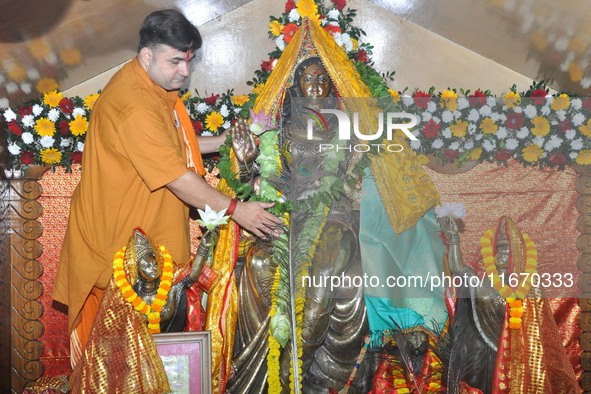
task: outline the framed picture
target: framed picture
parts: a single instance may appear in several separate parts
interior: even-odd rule
[[[169,382],[171,393],[178,394],[211,394],[212,390],[211,373],[211,339],[209,331],[194,332],[168,333],[154,334],[153,336],[158,352],[162,360]]]

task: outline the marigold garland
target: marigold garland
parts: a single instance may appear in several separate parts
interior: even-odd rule
[[[154,301],[150,304],[145,303],[141,297],[137,294],[129,282],[124,269],[124,261],[126,248],[125,246],[116,252],[113,264],[114,273],[113,273],[117,286],[121,291],[125,299],[133,305],[136,310],[148,318],[148,330],[151,334],[160,333],[160,314],[165,304],[172,285],[173,272],[174,270],[172,257],[164,246],[160,245],[159,247],[163,260],[163,269],[160,278],[160,283]]]
[[[523,300],[528,293],[532,286],[532,281],[530,277],[525,280],[518,280],[518,285],[514,288],[508,284],[509,277],[501,279],[498,274],[496,267],[496,255],[493,254],[493,239],[495,232],[491,227],[483,236],[480,241],[484,267],[488,277],[491,278],[493,287],[498,291],[501,296],[505,298],[509,307],[509,328],[514,329],[520,329],[522,325],[522,318],[524,311]],[[525,250],[526,262],[523,272],[530,275],[537,273],[538,261],[538,256],[537,249],[533,241],[528,234],[522,231],[521,234],[525,243]]]

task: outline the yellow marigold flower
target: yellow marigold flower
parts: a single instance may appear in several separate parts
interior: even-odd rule
[[[393,89],[388,89],[388,91],[393,100],[394,103],[396,103],[400,102],[400,95],[398,91]]]
[[[27,79],[28,77],[26,70],[21,64],[15,64],[8,72],[8,77],[12,80],[17,83],[20,83]]]
[[[442,105],[451,111],[455,111],[457,108],[458,104],[457,103],[458,94],[452,90],[448,89],[447,89],[443,91],[441,95]]]
[[[302,18],[307,17],[314,21],[318,20],[318,7],[314,0],[300,0],[296,5],[298,12]]]
[[[258,84],[256,84],[253,89],[253,93],[256,94],[257,94],[261,93],[264,88],[264,84],[262,83]]]
[[[550,124],[548,120],[544,117],[542,116],[537,116],[531,120],[534,126],[531,130],[531,133],[536,136],[546,136],[550,131]]]
[[[274,37],[278,37],[281,33],[283,30],[284,26],[277,20],[274,20],[269,23],[269,30]]]
[[[540,31],[535,31],[531,36],[531,42],[534,48],[539,52],[540,52],[544,51],[548,44],[548,42],[544,33]]]
[[[569,66],[568,71],[570,80],[574,82],[579,82],[583,79],[584,71],[581,66],[578,62],[572,62]]]
[[[50,78],[43,78],[39,80],[39,81],[36,85],[36,89],[41,93],[45,93],[53,90],[57,90],[58,88],[58,84],[54,79]]]
[[[100,95],[101,94],[95,93],[93,94],[91,94],[85,97],[84,101],[84,105],[87,109],[92,110],[96,102]]]
[[[234,104],[238,106],[241,106],[250,100],[250,97],[247,95],[240,95],[236,96],[232,96],[232,98],[231,99]]]
[[[80,136],[85,134],[88,128],[88,122],[86,118],[80,114],[76,115],[75,119],[69,122],[70,130],[74,136]]]
[[[29,51],[35,58],[39,60],[43,59],[47,57],[51,54],[51,49],[48,41],[44,38],[38,38],[32,40],[28,42]]]
[[[53,165],[51,164],[56,164],[60,163],[62,156],[61,152],[54,148],[47,148],[49,149],[44,149],[40,151],[41,159],[43,163]]]
[[[576,159],[576,163],[582,165],[591,165],[591,150],[583,150],[581,151],[580,151]]]
[[[543,154],[543,150],[536,144],[531,144],[522,149],[522,151],[523,159],[528,162],[532,162],[531,163],[539,161]]]
[[[451,126],[450,125],[451,134],[457,138],[461,138],[465,136],[467,132],[468,124],[466,121],[460,120]]]
[[[352,46],[352,50],[354,51],[358,49],[359,45],[359,43],[357,39],[353,38],[351,38]]]
[[[503,100],[504,104],[509,108],[513,108],[519,104],[521,96],[516,92],[512,91],[508,92],[504,95]]]
[[[211,131],[215,132],[223,125],[224,121],[223,116],[218,112],[214,111],[206,116],[205,123],[206,128]]]
[[[54,122],[46,118],[41,118],[37,120],[36,120],[35,124],[34,129],[39,136],[53,136],[55,132],[56,131]]]
[[[486,117],[488,118],[483,119],[480,125],[480,128],[484,134],[493,134],[497,132],[498,128],[498,127],[495,122],[492,118]]]
[[[188,90],[181,96],[180,97],[181,101],[186,102],[191,96],[191,92]]]
[[[479,160],[483,151],[482,148],[474,148],[470,153],[468,157],[469,157],[470,160],[475,161]]]
[[[54,90],[44,94],[43,102],[50,107],[57,107],[63,97],[63,94]]]
[[[591,120],[588,120],[587,123],[580,126],[579,126],[578,130],[584,135],[588,137],[591,137]]]
[[[82,55],[81,53],[78,49],[71,47],[67,48],[65,48],[60,51],[60,57],[63,63],[68,66],[74,66],[80,64],[80,63],[82,59]]]
[[[557,97],[555,97],[551,105],[551,108],[556,111],[563,110],[567,109],[569,107],[570,103],[570,99],[568,95],[563,93],[564,94],[561,94]]]

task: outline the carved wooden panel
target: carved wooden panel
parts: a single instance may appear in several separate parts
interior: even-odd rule
[[[2,341],[2,363],[8,364],[6,369],[0,364],[1,371],[11,371],[10,388],[13,393],[21,393],[28,382],[37,380],[43,374],[43,367],[40,358],[43,352],[43,344],[39,339],[43,332],[43,325],[40,319],[43,313],[43,306],[38,299],[43,293],[43,286],[38,280],[43,272],[43,266],[36,260],[41,256],[43,248],[37,239],[42,233],[41,224],[36,220],[42,215],[42,206],[36,201],[43,191],[36,180],[41,174],[31,173],[20,179],[12,179],[2,182],[2,230],[0,234],[2,275],[0,279],[3,284],[2,289],[9,294],[3,294],[0,302],[1,324],[6,325],[10,330],[3,330],[3,335],[9,335],[9,341]],[[4,303],[8,298],[10,309],[5,307]],[[10,350],[5,348],[6,343],[10,343]],[[2,376],[3,385],[6,377]]]
[[[6,197],[8,192],[9,184],[6,180],[0,180],[0,392],[4,393],[10,391],[11,385],[11,321],[10,317],[11,305],[11,292],[9,248],[8,204]]]

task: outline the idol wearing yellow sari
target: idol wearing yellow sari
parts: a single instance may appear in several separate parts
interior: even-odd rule
[[[355,362],[363,344],[362,338],[367,329],[362,287],[330,289],[326,287],[290,288],[291,294],[286,298],[294,303],[286,324],[294,327],[287,339],[275,334],[283,323],[276,316],[280,313],[276,307],[283,279],[277,265],[278,256],[268,253],[262,248],[253,248],[248,253],[236,295],[238,306],[224,320],[226,337],[216,345],[221,349],[232,349],[234,340],[227,322],[238,321],[235,355],[231,373],[227,352],[220,355],[226,366],[214,371],[214,381],[219,375],[220,385],[232,392],[325,391],[331,388],[342,389],[355,371]],[[263,112],[277,123],[279,129],[278,142],[285,166],[291,166],[291,192],[298,179],[310,170],[308,189],[297,196],[284,196],[299,201],[304,196],[313,195],[326,180],[329,155],[317,155],[298,162],[298,158],[310,142],[296,117],[302,115],[296,111],[286,120],[289,101],[305,92],[307,84],[300,79],[307,74],[326,75],[330,89],[338,99],[338,109],[359,115],[360,129],[370,131],[375,127],[378,111],[368,89],[345,52],[315,21],[305,20],[284,51],[255,102],[254,113]],[[315,276],[363,276],[357,252],[360,178],[357,185],[316,205],[308,215],[292,211],[288,220],[288,234],[290,245],[301,245],[288,250],[296,255],[305,255],[300,264],[289,265],[287,269],[297,280],[305,273]],[[373,201],[364,203],[382,206],[384,223],[400,232],[413,228],[429,208],[437,203],[439,194],[401,135],[393,141],[407,148],[402,154],[386,154],[371,161],[368,172],[375,181]],[[348,177],[358,158],[351,155],[340,159],[330,175]],[[313,133],[320,139],[313,144],[330,141],[334,134]],[[236,238],[221,236],[219,246],[236,244]],[[367,264],[385,266],[390,262],[373,260]],[[242,173],[239,163],[235,160],[235,173]],[[219,321],[219,315],[210,315],[207,320]],[[234,145],[235,152],[239,157],[243,149]],[[226,387],[223,378],[234,375]],[[227,285],[235,289],[230,277]],[[317,164],[306,168],[302,164]],[[299,94],[293,90],[299,86]],[[298,228],[300,218],[303,224]]]

